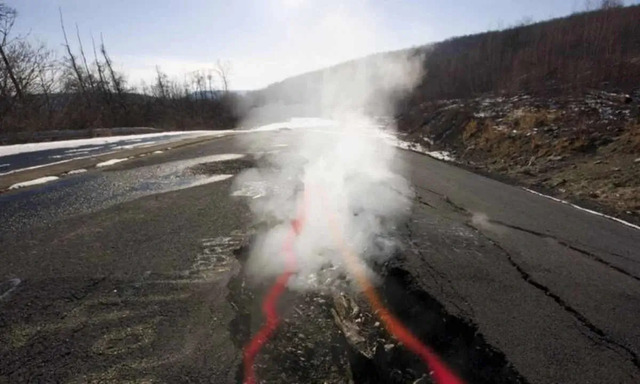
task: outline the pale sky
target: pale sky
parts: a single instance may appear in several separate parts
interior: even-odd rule
[[[584,8],[585,0],[343,0],[28,0],[5,0],[6,4],[16,8],[19,14],[14,31],[29,34],[31,38],[43,41],[60,52],[63,40],[58,17],[58,7],[62,8],[68,34],[75,39],[75,22],[80,27],[86,50],[90,51],[91,33],[98,39],[102,32],[108,50],[118,67],[126,73],[130,84],[138,85],[141,80],[152,81],[156,65],[172,76],[182,78],[187,72],[210,68],[217,59],[228,60],[232,65],[231,88],[239,90],[256,89],[291,76],[376,52],[410,47],[443,40],[447,38],[510,26],[526,18],[540,20],[566,15]],[[627,0],[626,4],[638,4],[640,0]]]

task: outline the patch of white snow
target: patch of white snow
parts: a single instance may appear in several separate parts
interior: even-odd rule
[[[127,158],[123,158],[119,159],[113,159],[103,162],[96,164],[96,166],[97,168],[109,166],[122,162],[128,160]]]
[[[15,189],[37,185],[42,184],[59,179],[59,177],[55,176],[45,176],[47,177],[43,177],[27,181],[14,184],[9,187],[10,191],[11,189]]]
[[[187,187],[193,187],[208,184],[225,180],[230,178],[234,176],[235,175],[229,174],[222,174],[218,175],[215,175],[205,178],[196,181],[188,185],[190,186]]]
[[[84,173],[88,171],[85,169],[75,169],[77,170],[72,170],[66,173],[66,175],[70,175]]]

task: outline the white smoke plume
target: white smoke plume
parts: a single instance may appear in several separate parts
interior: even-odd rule
[[[302,208],[305,217],[303,229],[295,241],[296,273],[289,286],[300,289],[326,288],[349,273],[344,268],[343,257],[332,235],[329,225],[335,225],[349,246],[367,264],[386,261],[394,252],[398,245],[394,237],[399,221],[409,213],[413,197],[411,186],[404,176],[396,147],[389,145],[388,138],[394,133],[391,125],[381,126],[379,117],[392,115],[395,99],[412,88],[422,74],[422,59],[408,52],[370,57],[364,61],[343,66],[323,74],[321,86],[313,85],[318,95],[301,108],[306,112],[313,110],[326,120],[293,120],[288,124],[293,130],[271,134],[289,145],[263,157],[258,166],[239,175],[234,186],[236,194],[244,194],[248,190],[253,190],[253,198],[248,200],[258,226],[258,234],[247,264],[248,272],[253,277],[273,277],[285,269],[284,243],[292,223]],[[264,133],[238,136],[248,148],[256,148],[263,144]],[[304,90],[289,86],[286,91],[294,94]],[[307,88],[309,83],[296,85]]]

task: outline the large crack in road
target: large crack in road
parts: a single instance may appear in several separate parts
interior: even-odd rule
[[[435,193],[455,211],[461,213],[469,218],[465,224],[487,240],[504,254],[510,264],[520,275],[522,279],[536,289],[541,291],[565,311],[575,318],[579,324],[588,330],[587,337],[605,346],[615,352],[630,360],[636,368],[640,371],[640,359],[634,350],[623,343],[616,341],[615,338],[596,325],[583,314],[550,288],[538,281],[520,264],[516,261],[512,254],[488,233],[481,223],[477,223],[472,212],[452,201],[449,197]],[[514,225],[498,220],[487,218],[480,218],[480,222],[484,221],[505,228],[518,231],[544,239],[549,239],[561,246],[578,253],[634,280],[640,280],[639,277],[607,261],[593,253],[571,244],[567,241],[551,235]],[[431,194],[436,192],[427,189]]]
[[[387,334],[363,297],[358,292],[329,290],[325,292],[303,292],[289,291],[282,299],[279,307],[283,320],[275,334],[259,356],[256,365],[257,376],[264,382],[342,383],[346,380],[353,383],[395,383],[430,382],[427,368],[420,360]],[[428,343],[458,372],[471,383],[526,383],[525,379],[511,366],[504,354],[486,341],[476,326],[465,319],[449,314],[441,303],[417,284],[409,272],[399,267],[399,262],[378,267],[381,277],[379,292],[392,311],[422,340]],[[243,266],[229,281],[227,298],[236,314],[228,326],[237,349],[242,349],[264,321],[260,306],[267,284],[253,284],[246,278]],[[245,245],[234,252],[242,266],[246,262],[249,246]],[[242,380],[242,367],[238,367],[236,378]],[[397,255],[396,259],[400,260],[405,256]]]
[[[242,350],[264,322],[261,303],[272,280],[254,281],[245,268],[256,228],[247,206],[265,193],[263,186],[253,185],[233,195],[233,178],[213,184],[143,197],[80,216],[62,217],[21,232],[5,226],[2,233],[0,301],[0,382],[147,382],[243,382]],[[401,246],[387,263],[369,265],[378,277],[376,288],[385,305],[422,341],[432,347],[452,369],[470,383],[599,382],[606,376],[617,382],[634,382],[638,375],[638,353],[633,336],[633,300],[638,280],[637,259],[622,247],[607,247],[604,242],[589,243],[575,231],[555,232],[519,216],[499,215],[480,217],[468,208],[470,199],[440,185],[417,182],[414,209],[395,231]],[[428,367],[389,335],[374,311],[345,274],[339,284],[302,291],[292,285],[277,305],[282,322],[256,359],[256,373],[261,382],[358,383],[431,383]],[[184,172],[201,177],[237,173],[256,165],[251,156],[193,165]],[[223,140],[196,149],[197,155],[184,150],[161,155],[179,161],[240,151]],[[113,169],[108,176],[116,180],[158,160],[143,158]]]

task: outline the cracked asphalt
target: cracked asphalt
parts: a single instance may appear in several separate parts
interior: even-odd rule
[[[241,381],[241,348],[261,324],[260,301],[265,287],[253,286],[243,278],[243,265],[253,229],[245,198],[228,196],[234,178],[189,188],[203,173],[186,170],[211,155],[245,152],[228,136],[121,163],[109,168],[63,178],[57,183],[0,194],[0,383],[41,382],[192,382],[235,383]],[[417,198],[401,232],[404,249],[388,264],[380,267],[380,293],[390,307],[421,339],[429,344],[469,383],[640,383],[640,231],[416,153],[404,151],[400,153]],[[426,374],[425,368],[380,332],[366,331],[383,343],[369,354],[358,351],[333,320],[337,311],[331,297],[290,293],[282,304],[284,324],[258,360],[257,374],[265,382],[412,382]],[[260,132],[261,152],[289,143],[296,132]],[[375,328],[375,319],[362,304],[363,327]],[[225,167],[217,165],[199,168],[225,173]],[[228,173],[236,173],[244,165],[234,162]]]

